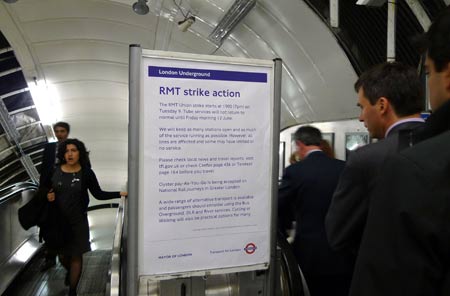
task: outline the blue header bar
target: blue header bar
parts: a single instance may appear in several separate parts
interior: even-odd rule
[[[185,79],[217,80],[226,81],[235,81],[252,82],[267,83],[267,73],[248,72],[230,71],[216,70],[198,69],[182,68],[166,67],[148,66],[148,76],[151,77],[172,78]]]
[[[422,112],[420,115],[421,118],[425,120],[427,120],[430,115],[431,115],[430,112]]]

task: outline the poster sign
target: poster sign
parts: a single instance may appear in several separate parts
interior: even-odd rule
[[[260,64],[228,63],[224,61],[206,61],[150,55],[143,57],[141,77],[141,114],[140,133],[142,156],[140,168],[139,274],[144,275],[158,275],[207,271],[245,266],[267,265],[270,259],[270,208],[272,185],[272,176],[273,64],[269,61],[260,61]]]

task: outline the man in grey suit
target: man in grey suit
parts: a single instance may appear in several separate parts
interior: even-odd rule
[[[420,117],[420,112],[425,103],[421,84],[414,68],[396,62],[394,63],[384,63],[376,66],[361,75],[355,85],[355,89],[358,94],[358,105],[361,109],[359,120],[363,122],[372,138],[378,138],[378,142],[364,146],[351,153],[345,167],[333,196],[331,204],[325,221],[327,236],[331,246],[337,250],[348,250],[356,256],[367,217],[369,205],[369,196],[374,187],[380,168],[387,157],[414,143],[413,130],[423,125],[423,121]]]

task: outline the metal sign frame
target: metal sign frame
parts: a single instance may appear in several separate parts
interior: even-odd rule
[[[138,45],[130,45],[129,74],[129,120],[128,153],[129,198],[128,203],[128,213],[126,257],[127,267],[127,295],[137,295],[139,280],[147,275],[138,275],[139,223],[139,197],[142,193],[138,177],[144,172],[141,165],[144,152],[140,148],[143,143],[140,128],[143,118],[141,100],[143,93],[141,70],[143,59],[147,57],[154,57],[178,60],[190,60],[211,63],[255,66],[259,65],[272,68],[272,77],[270,82],[272,116],[271,124],[271,136],[272,140],[270,166],[270,173],[272,181],[270,185],[270,230],[269,245],[270,251],[269,264],[258,264],[254,265],[222,268],[211,270],[202,270],[186,272],[179,274],[164,275],[159,277],[152,276],[148,277],[154,280],[235,272],[242,272],[252,270],[268,269],[269,274],[266,286],[269,295],[273,295],[276,281],[275,268],[268,268],[276,263],[276,236],[278,177],[278,159],[281,91],[281,79],[282,63],[280,58],[270,61],[212,56],[197,55],[144,50]]]

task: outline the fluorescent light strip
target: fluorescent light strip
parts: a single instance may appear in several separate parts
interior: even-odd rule
[[[217,25],[208,38],[209,40],[217,45],[221,45],[223,41],[231,32],[234,28],[248,13],[256,4],[256,0],[236,0],[231,7]]]

